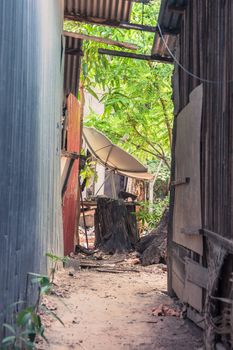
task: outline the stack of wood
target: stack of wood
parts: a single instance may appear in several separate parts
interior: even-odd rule
[[[142,265],[146,266],[148,265],[162,263],[166,264],[167,258],[167,237],[168,217],[169,213],[168,210],[165,210],[162,217],[160,222],[156,229],[152,230],[151,233],[141,239],[136,245],[136,249],[141,255]]]

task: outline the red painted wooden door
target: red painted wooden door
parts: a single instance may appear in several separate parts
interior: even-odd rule
[[[69,176],[65,192],[63,198],[63,221],[64,243],[64,254],[67,255],[74,251],[74,239],[76,228],[77,217],[78,193],[79,164],[79,159],[75,159]],[[79,103],[77,99],[74,95],[70,94],[67,99],[67,152],[80,154],[81,148],[81,128],[80,107]]]

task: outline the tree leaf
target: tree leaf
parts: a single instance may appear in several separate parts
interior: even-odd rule
[[[8,329],[11,333],[15,334],[16,333],[14,328],[9,324],[4,323],[3,326],[4,328]]]
[[[16,340],[16,336],[10,336],[6,337],[3,339],[1,344],[3,345],[7,345],[14,344],[15,340]]]

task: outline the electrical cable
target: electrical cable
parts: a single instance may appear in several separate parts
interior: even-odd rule
[[[166,42],[160,26],[158,22],[157,25],[159,32],[161,38],[167,50],[171,56],[180,68],[186,73],[194,78],[199,80],[202,82],[210,84],[220,84],[233,83],[233,80],[225,80],[219,81],[215,80],[211,80],[203,78],[193,73],[183,66],[175,56],[172,52],[168,46]]]

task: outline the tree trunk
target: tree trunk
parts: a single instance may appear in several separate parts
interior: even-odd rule
[[[135,210],[133,205],[127,208],[123,200],[116,200],[108,198],[98,198],[97,203],[97,207],[95,215],[95,246],[109,253],[121,252],[128,251],[132,250],[138,239],[138,235],[136,221],[136,216],[131,212]]]

